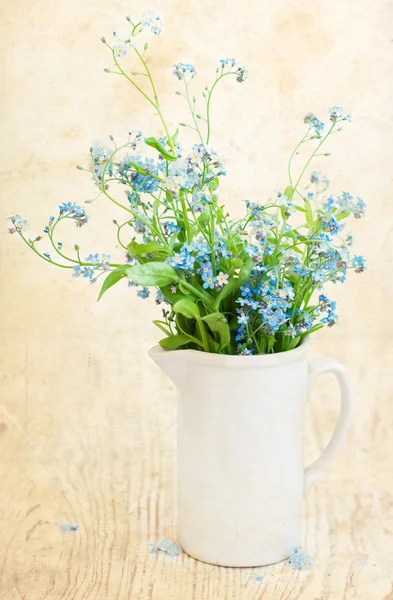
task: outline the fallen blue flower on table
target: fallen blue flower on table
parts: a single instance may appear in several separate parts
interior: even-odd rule
[[[74,532],[78,530],[79,526],[77,525],[72,524],[68,523],[63,523],[65,524],[60,524],[59,527],[64,531],[72,531]]]
[[[168,539],[164,539],[162,542],[156,545],[151,543],[149,552],[151,553],[155,553],[158,551],[166,552],[168,555],[173,556],[178,556],[179,554],[179,546],[177,542],[172,542]]]
[[[310,557],[308,553],[304,551],[304,549],[300,546],[296,546],[291,549],[291,554],[289,558],[289,562],[294,569],[303,570],[310,570],[312,566]]]
[[[251,572],[249,575],[249,578],[254,581],[256,582],[260,582],[264,579],[263,575],[259,574],[255,572]]]

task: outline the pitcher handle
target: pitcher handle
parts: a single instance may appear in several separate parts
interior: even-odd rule
[[[344,445],[352,419],[354,411],[354,398],[352,384],[346,368],[337,361],[332,359],[322,358],[314,359],[309,363],[309,391],[319,376],[325,373],[332,373],[336,378],[339,384],[341,396],[341,405],[340,412],[335,430],[328,444],[320,456],[305,469],[304,477],[305,493],[309,490],[312,485],[318,480],[330,465],[336,455]]]

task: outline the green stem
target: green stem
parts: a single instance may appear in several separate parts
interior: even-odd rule
[[[186,191],[182,189],[181,189],[179,194],[181,203],[184,221],[185,229],[186,229],[187,239],[188,243],[190,243],[192,239],[192,235],[189,221],[188,216],[187,208],[186,206],[185,199]]]
[[[335,125],[335,123],[333,123],[325,137],[323,138],[309,158],[300,174],[296,183],[294,187],[293,188],[294,192],[296,191],[297,187],[310,163],[319,149],[323,144],[329,136],[333,129]]]
[[[290,157],[288,164],[288,174],[290,185],[292,186],[291,166],[291,162],[297,151],[300,146],[307,141],[306,139],[309,133],[311,128],[309,127],[308,131],[302,139],[294,149]]]
[[[41,258],[47,262],[56,266],[58,266],[62,268],[66,268],[68,269],[73,268],[73,265],[63,265],[52,260],[44,256],[31,244],[28,242],[21,232],[17,231],[19,235],[29,248],[30,248]]]
[[[146,71],[146,73],[150,81],[155,101],[155,107],[159,116],[163,126],[169,142],[173,155],[176,156],[175,147],[172,138],[169,133],[167,126],[160,108],[159,103],[158,97],[154,82],[149,69],[145,61],[142,56],[137,49],[134,50],[141,61]]]
[[[207,110],[207,132],[206,145],[208,145],[210,140],[211,132],[210,114],[211,104],[211,100],[213,92],[218,82],[224,77],[228,75],[233,75],[236,73],[230,72],[222,74],[221,74],[216,80],[212,86],[212,87],[209,92],[207,103],[206,112]]]
[[[203,137],[199,128],[196,117],[195,118],[195,113],[192,107],[189,95],[188,84],[184,79],[184,81],[186,92],[186,96],[188,104],[195,126],[195,128],[198,134],[202,144],[203,146],[204,142]]]
[[[188,289],[196,296],[202,300],[208,307],[211,312],[215,312],[215,308],[211,301],[211,300],[210,296],[199,290],[185,280],[181,279],[180,282],[182,286]]]
[[[203,323],[200,318],[196,319],[197,326],[205,352],[209,352],[209,345],[207,336],[204,327]]]

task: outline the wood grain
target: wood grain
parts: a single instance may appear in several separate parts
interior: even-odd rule
[[[163,553],[149,554],[149,544],[167,537],[176,540],[174,479],[175,431],[175,392],[172,385],[144,355],[118,356],[117,371],[125,373],[133,386],[125,386],[125,377],[115,377],[112,369],[92,347],[85,357],[85,369],[79,369],[76,359],[69,355],[66,372],[79,372],[78,385],[62,372],[58,373],[58,382],[37,385],[26,368],[26,348],[19,348],[20,375],[10,373],[0,409],[1,488],[0,596],[2,600],[84,599],[219,600],[223,599],[266,600],[319,600],[336,599],[387,600],[393,598],[393,491],[391,483],[391,456],[387,453],[391,431],[391,410],[382,377],[378,393],[378,414],[369,423],[367,435],[362,434],[361,417],[352,431],[349,443],[325,480],[311,490],[305,503],[304,545],[313,558],[313,571],[294,571],[287,562],[260,569],[236,569],[216,567],[196,561],[184,554],[174,558]],[[328,379],[319,385],[308,408],[306,449],[310,457],[319,452],[329,437],[337,412],[336,390]],[[367,370],[360,360],[356,374],[359,406],[367,406]],[[63,531],[64,523],[78,525],[77,531]],[[263,580],[258,582],[253,574],[263,574]]]

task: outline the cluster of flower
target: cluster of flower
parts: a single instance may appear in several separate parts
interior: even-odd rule
[[[297,546],[291,549],[291,554],[289,558],[289,563],[294,569],[301,570],[311,570],[312,566],[311,560],[309,555],[301,546]]]
[[[196,302],[191,311],[185,313],[178,330],[175,311],[164,311],[165,322],[161,324],[177,349],[179,343],[207,351],[248,354],[287,350],[295,347],[303,337],[326,325],[330,327],[337,322],[336,304],[325,295],[324,284],[344,282],[348,268],[360,273],[366,269],[363,256],[351,255],[352,234],[343,234],[345,218],[352,216],[358,219],[364,215],[365,205],[362,199],[345,192],[338,196],[325,196],[330,181],[316,170],[311,173],[310,182],[301,194],[300,182],[310,162],[337,124],[352,119],[337,105],[329,109],[329,128],[312,112],[303,117],[308,129],[300,144],[310,142],[316,146],[295,184],[292,179],[291,166],[292,155],[288,166],[289,186],[264,205],[246,200],[246,216],[238,221],[231,221],[218,201],[217,190],[220,177],[226,174],[222,160],[210,146],[210,104],[213,91],[221,77],[232,74],[240,84],[248,78],[247,70],[233,58],[221,58],[212,88],[205,87],[206,118],[196,113],[196,99],[190,99],[188,86],[197,73],[193,65],[181,61],[173,66],[173,75],[185,84],[185,94],[193,121],[192,129],[198,134],[199,142],[184,151],[178,140],[178,131],[171,137],[158,104],[156,89],[144,57],[144,51],[135,53],[152,88],[152,98],[141,92],[157,110],[166,135],[160,138],[145,138],[141,131],[130,132],[126,145],[118,146],[111,135],[112,147],[100,141],[93,141],[90,150],[90,162],[86,170],[90,173],[100,193],[127,211],[127,220],[120,226],[117,222],[119,243],[129,254],[126,264],[111,264],[109,254],[89,254],[83,262],[80,258],[79,247],[75,246],[76,258],[67,257],[62,250],[63,244],[54,240],[55,227],[63,219],[72,219],[79,228],[89,221],[86,211],[70,201],[60,205],[58,218],[50,217],[44,230],[52,247],[60,257],[59,262],[52,261],[49,252],[40,253],[35,245],[41,236],[32,241],[25,237],[27,223],[19,214],[11,217],[10,233],[18,233],[37,254],[59,266],[70,269],[74,277],[82,277],[93,283],[108,271],[101,293],[124,277],[142,299],[149,297],[151,289],[155,290],[157,304],[170,303],[169,286],[174,297],[172,301]],[[147,29],[157,35],[161,33],[162,21],[156,13],[146,11],[135,25],[127,16],[133,30],[125,36],[114,31],[112,45],[105,43],[112,51],[118,74],[123,74],[129,80],[139,74],[131,71],[131,77],[123,71],[117,59],[125,56],[139,33]],[[113,182],[124,187],[128,202],[122,204],[111,196]],[[130,226],[136,235],[123,243],[120,233],[124,225]]]
[[[127,19],[138,33],[145,29],[146,30],[150,30],[153,34],[158,35],[162,32],[163,24],[159,15],[153,11],[147,10],[143,12],[140,23],[134,25],[128,16]],[[132,41],[133,33],[123,35],[117,31],[113,32],[112,48],[115,58],[122,58],[126,56],[130,48],[134,48]],[[102,39],[106,44],[105,38]]]
[[[163,541],[158,544],[151,543],[149,553],[156,553],[160,551],[164,552],[173,557],[178,556],[180,552],[179,546],[177,542],[173,542],[168,539],[164,539]]]
[[[229,274],[221,271],[215,276],[211,260],[214,260],[215,265],[219,264],[221,260],[229,259],[232,253],[228,249],[227,245],[220,233],[216,230],[215,235],[215,242],[213,246],[201,236],[196,237],[190,243],[186,243],[182,245],[179,252],[167,259],[167,262],[181,272],[185,277],[197,275],[201,276],[201,282],[204,289],[220,289],[228,283]]]

